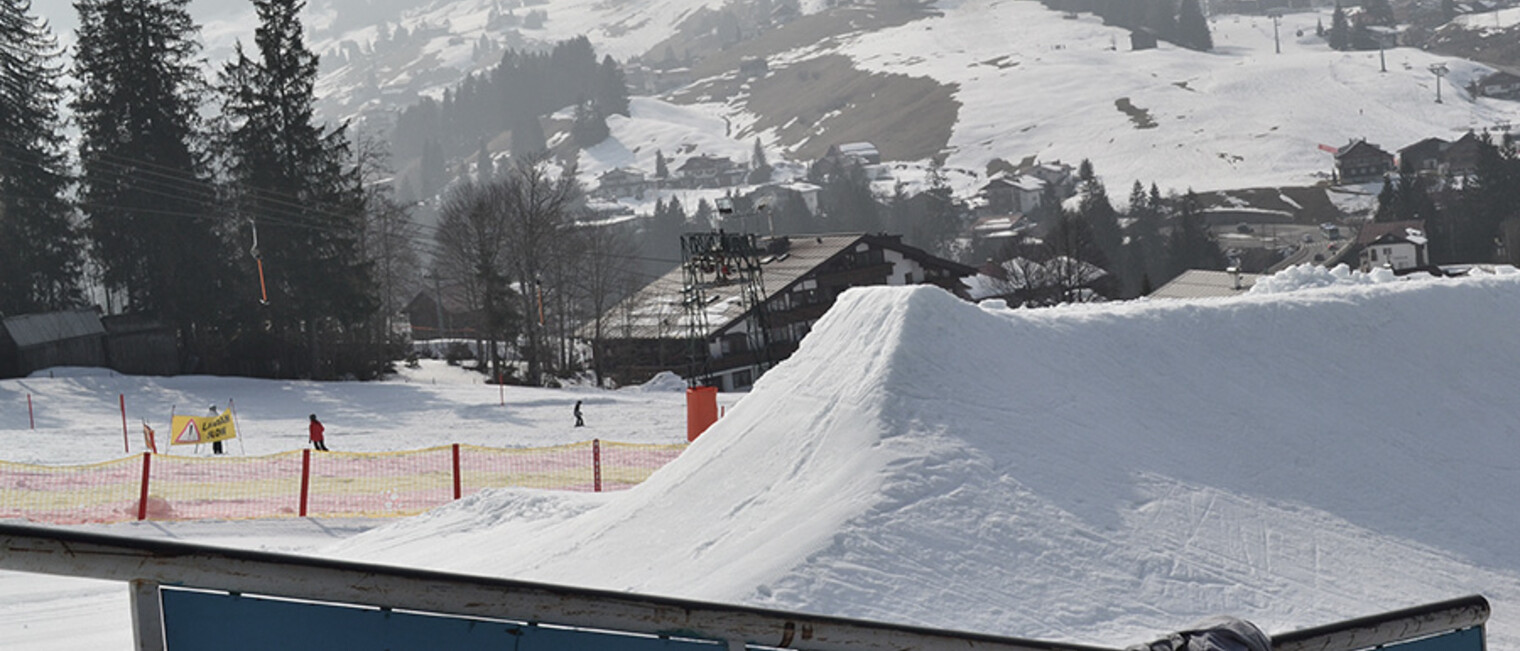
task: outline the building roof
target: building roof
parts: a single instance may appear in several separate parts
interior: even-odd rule
[[[1412,153],[1424,155],[1426,154],[1433,155],[1438,154],[1451,144],[1447,141],[1437,137],[1431,137],[1419,141],[1403,148],[1399,150],[1401,156],[1406,156]]]
[[[841,155],[870,156],[875,156],[879,155],[877,148],[872,143],[866,142],[851,142],[837,145],[838,150]]]
[[[47,343],[89,336],[104,336],[105,330],[97,313],[90,309],[24,315],[4,318],[0,325],[9,335],[18,348],[26,348]]]
[[[949,267],[965,276],[973,275],[976,269],[947,260],[937,258],[920,249],[902,244],[896,237],[853,234],[794,235],[789,237],[789,246],[784,253],[761,256],[762,281],[767,301],[789,289],[825,262],[865,241],[880,248],[896,251],[913,260]],[[679,339],[688,338],[691,324],[683,299],[684,277],[682,268],[677,266],[612,308],[602,326],[603,337],[634,339]],[[741,283],[705,287],[706,338],[718,333],[746,316]],[[582,336],[589,336],[590,325],[581,329]]]
[[[1359,246],[1364,246],[1387,234],[1395,234],[1403,237],[1411,229],[1421,233],[1425,231],[1424,220],[1408,220],[1410,221],[1386,222],[1369,222],[1362,226],[1358,232],[1355,244]]]
[[[1234,296],[1248,291],[1262,275],[1258,274],[1242,273],[1237,274],[1226,271],[1200,270],[1187,270],[1150,294],[1150,298],[1167,299],[1184,299]]]
[[[676,171],[694,170],[699,169],[721,169],[730,167],[734,164],[731,159],[727,157],[710,156],[705,154],[689,157]]]
[[[1358,156],[1367,156],[1392,157],[1392,155],[1376,145],[1369,143],[1364,140],[1354,140],[1347,145],[1340,148],[1335,155],[1336,159]]]

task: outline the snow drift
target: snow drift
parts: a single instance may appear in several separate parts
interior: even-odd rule
[[[1083,643],[1124,645],[1219,612],[1242,616],[1276,632],[1477,592],[1499,605],[1489,630],[1495,648],[1515,647],[1514,618],[1502,605],[1520,596],[1515,498],[1520,496],[1512,386],[1520,340],[1497,330],[1520,321],[1520,273],[1462,279],[1373,282],[1213,301],[1152,302],[1026,310],[970,305],[934,288],[872,288],[847,291],[790,360],[773,370],[684,456],[632,491],[608,497],[557,496],[517,491],[495,492],[342,542],[331,554],[468,572]]]

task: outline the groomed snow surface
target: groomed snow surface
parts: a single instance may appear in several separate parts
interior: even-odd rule
[[[1507,334],[1520,319],[1520,274],[1510,269],[1458,279],[1408,279],[1300,267],[1232,299],[1138,302],[1031,310],[964,303],[933,287],[851,289],[821,321],[793,357],[760,379],[688,452],[632,491],[595,495],[518,490],[493,490],[407,520],[150,523],[92,528],[125,535],[154,536],[1017,636],[1116,646],[1142,641],[1215,613],[1242,616],[1275,633],[1477,592],[1493,602],[1489,648],[1516,649],[1520,522],[1514,517],[1520,482],[1513,390],[1520,340]],[[4,429],[8,456],[73,458],[74,446],[110,447],[112,415],[55,419],[56,439],[26,438],[12,406],[27,390],[45,396],[55,413],[95,409],[99,391],[134,386],[144,393],[176,391],[204,400],[236,389],[253,395],[247,413],[291,411],[290,424],[269,415],[270,429],[292,429],[315,404],[323,404],[334,448],[417,447],[488,435],[487,418],[531,444],[590,438],[564,425],[571,401],[584,398],[596,437],[663,442],[680,440],[681,392],[510,389],[503,409],[494,387],[448,384],[265,383],[217,378],[94,378],[0,381]],[[130,648],[125,586],[3,573],[0,577],[0,636],[40,649]],[[301,444],[298,432],[277,435],[280,450]],[[361,421],[363,434],[344,435],[342,418]],[[409,395],[417,404],[372,396]]]

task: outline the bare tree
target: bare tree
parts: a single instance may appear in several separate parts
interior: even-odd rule
[[[629,278],[633,275],[636,250],[631,229],[622,225],[582,225],[577,230],[577,241],[584,253],[576,277],[578,293],[591,318],[593,351],[602,350],[604,328],[608,327],[609,309],[630,287]],[[597,384],[602,386],[605,370],[602,358],[594,353],[592,361]]]
[[[512,320],[510,290],[508,282],[511,235],[507,209],[508,195],[504,180],[482,186],[468,181],[455,186],[446,196],[442,205],[436,239],[440,249],[437,274],[466,282],[471,294],[477,297],[485,319],[485,334],[488,341],[489,358],[493,375],[500,378],[503,371],[497,341],[511,341],[507,330]]]
[[[527,381],[535,386],[541,384],[548,349],[542,313],[546,276],[557,255],[562,255],[566,228],[571,212],[581,193],[573,164],[561,169],[557,176],[552,176],[547,153],[522,157],[491,187],[499,193],[505,219],[503,245],[508,276],[520,289],[521,313],[533,315],[526,329],[524,353],[527,363]]]
[[[372,138],[363,137],[357,140],[356,155],[364,189],[365,217],[359,240],[361,256],[372,264],[375,281],[379,284],[380,309],[377,314],[376,328],[384,341],[392,340],[394,331],[394,320],[421,286],[421,265],[415,245],[421,229],[412,221],[408,208],[396,201],[391,190],[388,154],[383,145]]]

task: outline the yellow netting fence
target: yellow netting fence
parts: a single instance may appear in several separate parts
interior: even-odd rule
[[[414,515],[487,488],[516,487],[578,491],[610,491],[630,488],[679,455],[687,445],[627,444],[596,440],[547,448],[495,448],[456,444],[403,452],[373,453],[294,451],[259,457],[190,457],[149,453],[101,463],[72,466],[51,466],[0,462],[0,518],[16,518],[55,524],[108,523],[135,520],[241,519],[296,517],[381,517]]]

